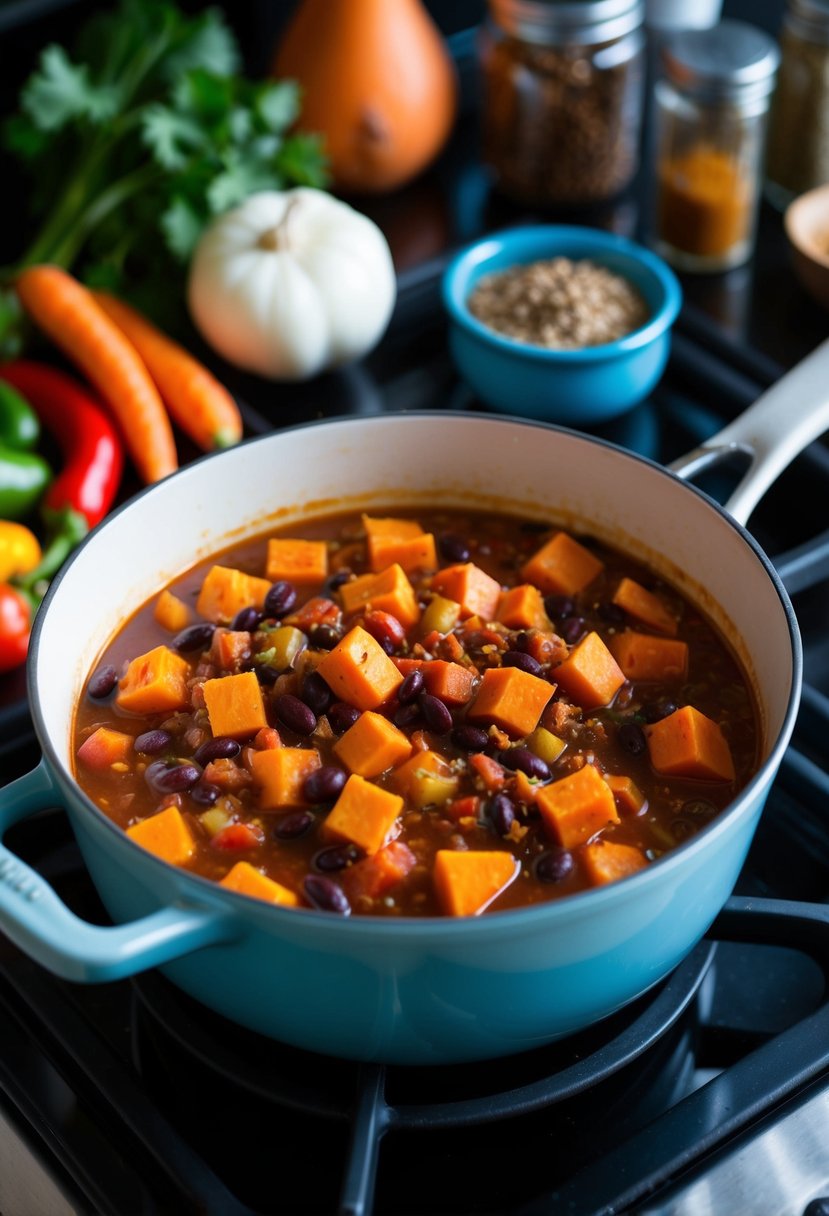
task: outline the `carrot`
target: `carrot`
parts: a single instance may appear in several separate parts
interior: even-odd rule
[[[147,482],[157,481],[175,470],[178,463],[171,424],[158,391],[147,368],[134,346],[99,306],[90,291],[64,270],[52,265],[36,265],[22,271],[16,281],[16,290],[22,305],[32,319],[84,373],[97,389],[119,423],[129,452],[139,474]]]
[[[232,396],[204,365],[181,346],[159,330],[146,318],[123,301],[103,291],[93,291],[93,295],[98,304],[135,347],[150,373],[173,420],[198,447],[206,451],[232,446],[241,439],[243,428],[240,412]]]

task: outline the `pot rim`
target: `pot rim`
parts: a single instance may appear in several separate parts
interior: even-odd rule
[[[734,820],[749,812],[760,789],[772,782],[791,737],[800,702],[803,666],[802,645],[793,605],[771,561],[751,533],[710,496],[649,457],[627,450],[612,442],[561,425],[523,417],[480,414],[472,415],[462,410],[414,410],[403,413],[362,416],[348,415],[297,423],[263,435],[252,436],[227,451],[204,454],[161,481],[140,490],[92,529],[53,579],[34,621],[27,664],[27,689],[35,733],[53,772],[66,776],[74,794],[119,843],[115,847],[140,850],[145,864],[158,868],[159,875],[174,873],[192,887],[193,897],[204,895],[209,903],[226,902],[240,910],[252,906],[286,926],[330,926],[332,932],[389,940],[399,937],[450,940],[458,934],[489,934],[501,938],[550,918],[551,923],[579,919],[584,909],[635,897],[637,893],[668,879],[672,871],[698,850],[706,847],[731,828]],[[138,845],[86,795],[59,754],[44,723],[36,674],[40,636],[47,613],[75,557],[100,532],[166,482],[192,476],[204,464],[252,444],[277,441],[281,435],[312,428],[351,427],[364,424],[393,425],[400,419],[422,419],[433,421],[471,418],[486,425],[540,428],[596,445],[657,471],[703,501],[726,521],[753,553],[770,580],[784,610],[792,657],[792,680],[782,724],[766,759],[731,804],[693,837],[677,845],[646,868],[624,879],[528,907],[507,909],[476,917],[400,917],[340,916],[312,908],[284,908],[220,886],[217,882],[166,862]]]

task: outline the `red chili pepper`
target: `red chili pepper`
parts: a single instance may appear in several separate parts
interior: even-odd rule
[[[81,514],[90,528],[100,521],[112,505],[120,480],[123,464],[123,445],[113,423],[89,391],[66,373],[34,361],[18,360],[0,366],[0,377],[18,390],[35,411],[61,447],[64,463],[62,470],[52,483],[44,499],[44,507],[53,512],[63,512],[68,508]]]
[[[31,611],[29,602],[23,593],[8,584],[0,584],[0,672],[6,672],[20,666],[26,660],[31,627]]]

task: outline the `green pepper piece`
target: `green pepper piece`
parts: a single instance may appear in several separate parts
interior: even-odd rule
[[[8,383],[0,379],[0,443],[16,451],[30,451],[35,447],[39,439],[41,430],[39,418],[22,395]]]
[[[51,479],[51,470],[47,462],[35,453],[15,450],[0,445],[0,518],[12,520],[24,518],[39,502]]]

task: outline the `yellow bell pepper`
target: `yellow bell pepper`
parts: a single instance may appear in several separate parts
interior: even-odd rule
[[[41,547],[37,539],[30,529],[20,523],[0,520],[0,584],[14,577],[28,573],[38,565],[42,555]]]

